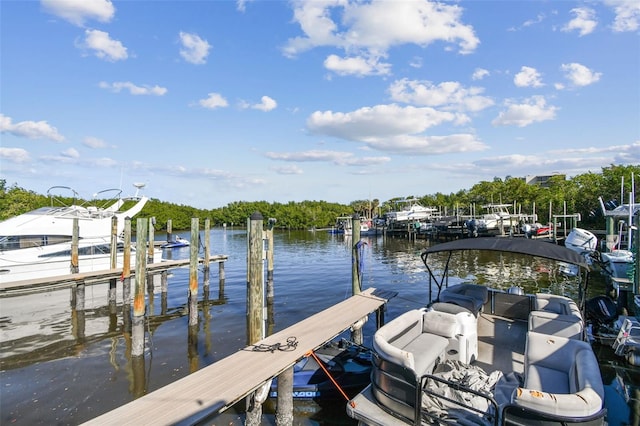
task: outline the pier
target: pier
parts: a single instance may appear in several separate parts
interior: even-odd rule
[[[130,425],[148,424],[159,425],[193,424],[212,417],[228,408],[257,389],[269,380],[291,367],[300,359],[326,342],[331,340],[368,315],[382,307],[393,294],[385,294],[374,289],[367,289],[361,293],[353,296],[290,327],[269,336],[215,363],[166,386],[87,422],[86,425],[100,425],[107,424]],[[295,339],[295,346],[290,345],[291,350],[256,351],[256,347],[279,347],[287,344],[288,339]]]
[[[105,270],[83,273],[70,274],[46,278],[35,279],[16,281],[5,283],[0,287],[0,298],[22,295],[44,291],[76,286],[80,284],[88,285],[109,282],[107,281],[121,279],[123,275],[123,267]],[[172,260],[168,260],[157,263],[150,263],[146,265],[146,274],[162,273],[166,272],[170,269],[189,266],[191,261],[188,257],[187,259]],[[208,257],[210,263],[218,263],[220,272],[222,279],[224,276],[224,262],[228,259],[228,255],[212,255]],[[202,258],[197,261],[201,264],[206,263],[206,259]],[[135,268],[131,268],[130,272],[135,273]]]

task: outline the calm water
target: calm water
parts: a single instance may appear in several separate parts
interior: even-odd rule
[[[187,309],[188,269],[175,269],[169,277],[169,291],[163,299],[157,284],[148,305],[144,362],[132,362],[130,328],[123,320],[120,294],[117,312],[110,312],[106,299],[106,285],[87,286],[84,312],[70,309],[71,290],[67,289],[34,295],[0,299],[0,424],[79,424],[209,365],[246,346],[246,232],[242,229],[216,229],[211,232],[212,254],[226,254],[230,258],[225,264],[226,279],[223,286],[219,283],[217,265],[212,265],[209,293],[203,295],[202,276],[200,272],[200,328],[196,339],[189,339]],[[274,239],[275,248],[273,330],[277,331],[351,296],[351,239],[322,232],[277,232]],[[399,294],[387,304],[387,321],[407,310],[423,306],[429,301],[429,280],[419,254],[429,245],[426,241],[409,242],[404,239],[365,236],[363,286],[395,291]],[[519,282],[529,292],[552,290],[575,296],[576,284],[557,273],[556,267],[543,262],[532,264],[517,256],[467,254],[451,265],[459,278],[449,283],[475,278],[491,286],[505,288]],[[604,361],[603,374],[607,388],[608,405],[614,409],[608,424],[638,424],[638,389],[640,375],[612,354],[610,348],[596,347]],[[329,406],[320,407],[313,404],[296,405],[296,424],[354,424],[344,413],[344,404],[339,402]],[[242,406],[227,411],[215,424],[242,424]],[[371,319],[364,328],[365,344],[369,345],[375,326]],[[166,253],[174,258],[189,257],[189,247]],[[276,424],[265,404],[264,424]],[[594,296],[602,283],[594,273]]]

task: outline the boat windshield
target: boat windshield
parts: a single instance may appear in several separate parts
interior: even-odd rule
[[[63,235],[21,235],[19,236],[0,236],[0,251],[9,251],[28,248],[39,247],[71,241],[71,237]]]

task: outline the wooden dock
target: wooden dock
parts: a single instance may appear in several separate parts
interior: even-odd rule
[[[316,349],[339,335],[361,319],[376,311],[396,293],[385,293],[370,288],[359,294],[351,297],[288,328],[274,334],[221,360],[190,375],[87,422],[88,425],[134,425],[147,424],[160,425],[193,424],[218,414],[242,399],[266,382],[292,366],[312,350]],[[288,350],[260,351],[253,350],[258,346],[287,345],[288,339],[294,339],[298,344]]]
[[[84,273],[70,274],[44,278],[16,281],[0,284],[0,298],[28,294],[47,290],[51,290],[74,286],[80,284],[90,285],[91,284],[107,282],[112,279],[119,279],[123,273],[123,267],[119,268],[88,272]],[[155,263],[148,263],[146,266],[146,273],[151,274],[158,273],[169,269],[182,267],[190,265],[190,259],[169,260]],[[224,262],[229,259],[227,255],[212,255],[209,259],[209,263],[217,263]],[[131,267],[131,276],[135,275],[135,267]],[[198,263],[203,263],[204,259],[200,258]]]

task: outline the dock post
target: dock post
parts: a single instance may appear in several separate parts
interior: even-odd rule
[[[124,239],[123,262],[122,283],[123,281],[123,305],[130,305],[131,293],[131,286],[130,288],[131,280],[131,219],[126,216],[124,223]]]
[[[269,218],[266,232],[267,246],[267,272],[266,295],[267,319],[266,317],[267,327],[266,335],[270,335],[272,332],[274,324],[275,324],[273,312],[274,292],[273,274],[274,266],[274,250],[273,227],[276,222],[276,218]]]
[[[167,221],[167,242],[173,241],[172,240],[172,221],[173,220],[169,219]]]
[[[208,289],[210,278],[210,219],[206,217],[204,224],[204,257],[203,261],[204,281],[203,285]]]
[[[293,424],[293,387],[294,369],[293,367],[289,367],[278,376],[277,389],[277,399],[276,416],[275,418],[277,426],[287,426]]]
[[[359,253],[361,233],[360,224],[360,218],[358,214],[354,214],[352,218],[352,295],[357,295],[361,293],[362,289],[362,284],[360,278],[360,258]],[[362,328],[365,318],[351,327],[351,340],[357,344],[363,344],[363,337]]]
[[[146,240],[148,219],[139,218],[137,221],[137,229],[135,277],[135,288],[133,308],[132,333],[132,356],[142,356],[144,352],[144,327],[146,275],[146,250],[147,242]]]
[[[78,259],[79,243],[79,221],[77,217],[73,219],[72,226],[73,226],[72,231],[71,257],[70,272],[71,274],[75,274],[79,272],[79,263]]]
[[[113,216],[111,222],[110,254],[110,268],[114,270],[117,266],[117,225],[118,221],[117,217]],[[116,288],[117,280],[114,278],[109,281],[108,300],[109,307],[110,313],[114,314],[116,311]]]
[[[154,244],[155,236],[155,226],[156,220],[154,216],[149,219],[149,227],[148,246],[147,263],[154,263],[154,254],[155,248]]]
[[[274,255],[273,251],[274,247],[273,234],[273,229],[277,219],[273,218],[269,218],[268,223],[266,234],[267,234],[267,241],[268,245],[267,252],[267,282],[272,282],[273,278],[274,264]]]
[[[189,310],[189,327],[197,326],[198,322],[198,311],[197,307],[198,289],[198,266],[199,262],[198,255],[198,251],[199,247],[197,243],[199,235],[199,218],[191,218],[191,232],[190,257],[189,280],[189,297],[188,295],[189,303],[188,302]]]
[[[254,212],[248,220],[248,233],[247,258],[248,262],[247,269],[247,319],[248,345],[253,345],[264,337],[264,285],[263,281],[264,267],[263,215],[259,212]],[[250,426],[257,426],[261,424],[262,406],[262,401],[258,400],[258,391],[254,391],[246,397],[246,416],[245,425]]]

